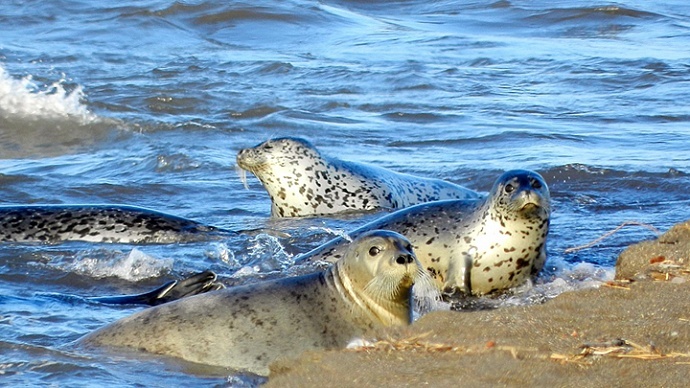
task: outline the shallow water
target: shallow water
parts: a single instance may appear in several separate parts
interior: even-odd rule
[[[216,242],[163,246],[100,245],[75,243],[47,246],[3,245],[0,257],[0,380],[5,384],[79,386],[84,385],[255,384],[254,380],[192,371],[176,364],[86,353],[69,346],[71,341],[138,308],[100,306],[78,297],[145,291],[172,278],[211,267],[232,284],[281,275],[295,255],[376,216],[270,221],[268,198],[256,179],[249,175],[246,191],[234,167],[237,150],[277,136],[307,137],[326,154],[447,180],[485,192],[504,169],[525,168],[538,170],[550,185],[554,207],[547,270],[536,289],[505,303],[524,303],[607,279],[618,254],[629,243],[655,236],[648,228],[630,225],[592,248],[566,254],[564,249],[585,244],[628,220],[649,224],[661,230],[688,218],[690,155],[690,22],[687,2],[495,1],[453,2],[274,1],[265,3],[208,1],[33,1],[2,1],[0,13],[0,204],[55,203],[121,203],[142,206],[237,230],[264,228],[286,233],[289,237],[255,233]]]

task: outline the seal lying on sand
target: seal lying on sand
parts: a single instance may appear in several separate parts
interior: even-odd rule
[[[450,200],[427,203],[400,210],[366,224],[350,233],[353,238],[370,230],[377,229],[393,230],[407,237],[411,242],[419,260],[435,280],[438,287],[446,293],[460,292],[464,294],[482,295],[504,290],[520,285],[538,274],[543,267],[546,259],[546,240],[550,219],[550,195],[545,181],[538,173],[524,170],[513,170],[505,173],[498,178],[487,198],[474,200]],[[345,255],[348,243],[342,238],[337,238],[296,259],[296,263],[307,260],[334,261]]]
[[[68,240],[94,242],[127,243],[171,243],[207,240],[211,237],[233,235],[235,232],[204,225],[194,221],[138,207],[118,205],[33,205],[29,206],[0,206],[0,242],[35,242],[54,243]]]
[[[163,355],[178,357],[193,362],[224,367],[265,375],[269,372],[268,365],[277,358],[295,355],[310,349],[345,347],[349,341],[379,327],[409,324],[411,319],[412,285],[428,276],[415,258],[408,240],[396,233],[388,231],[368,231],[343,248],[342,258],[325,271],[302,276],[269,281],[202,294],[147,309],[96,331],[81,339],[79,343],[90,346],[125,347]]]
[[[479,199],[479,194],[463,187],[437,179],[430,179],[394,172],[386,169],[360,163],[350,162],[324,156],[313,146],[305,140],[297,138],[280,138],[267,141],[254,147],[240,150],[237,156],[237,163],[239,167],[256,175],[269,194],[272,202],[271,213],[274,217],[294,217],[324,215],[350,211],[359,211],[383,208],[398,209],[425,202],[447,199]]]

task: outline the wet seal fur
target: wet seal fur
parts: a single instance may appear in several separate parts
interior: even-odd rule
[[[204,225],[194,221],[139,207],[120,205],[29,205],[27,206],[0,206],[0,242],[39,243],[56,243],[62,241],[75,241],[142,244],[149,243],[168,243],[189,242],[206,240],[215,235],[233,235],[235,232]]]
[[[524,170],[513,170],[504,173],[496,180],[488,197],[476,200],[450,200],[427,203],[400,210],[366,224],[349,234],[353,237],[373,229],[385,229],[395,231],[407,237],[411,242],[419,260],[435,281],[438,288],[447,294],[482,295],[506,290],[521,285],[536,276],[544,266],[546,259],[546,241],[550,220],[550,195],[545,180],[536,172]],[[347,243],[343,238],[336,238],[299,258],[295,262],[314,261],[334,261],[343,256]]]
[[[478,193],[458,185],[438,179],[430,179],[394,172],[386,169],[365,164],[346,161],[324,156],[308,141],[298,138],[280,138],[269,140],[254,147],[240,150],[237,156],[238,167],[255,174],[269,194],[272,203],[271,214],[275,217],[295,217],[325,215],[349,211],[364,211],[382,208],[398,209],[425,202],[447,199],[475,199],[479,197]]]
[[[381,327],[410,324],[412,290],[414,283],[429,277],[415,257],[408,240],[396,233],[388,231],[368,231],[347,245],[340,260],[323,272],[241,286],[194,296],[148,309],[104,327],[80,340],[81,345],[131,348],[151,353],[176,357],[189,361],[267,375],[269,364],[278,358],[295,355],[310,349],[343,348],[353,339]]]

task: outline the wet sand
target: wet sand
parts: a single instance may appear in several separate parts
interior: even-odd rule
[[[690,221],[674,227],[656,240],[639,243],[627,248],[618,258],[616,280],[598,288],[564,293],[541,305],[510,307],[495,310],[465,312],[437,311],[423,317],[409,327],[389,330],[378,336],[387,339],[361,349],[306,353],[297,359],[280,361],[272,365],[268,386],[285,387],[324,386],[354,387],[371,386],[495,386],[622,387],[643,386],[686,387],[690,373]]]

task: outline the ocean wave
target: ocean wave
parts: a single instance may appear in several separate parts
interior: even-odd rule
[[[10,75],[2,65],[0,65],[0,129],[0,159],[10,159],[32,157],[48,157],[73,153],[103,140],[114,130],[122,129],[124,124],[114,119],[103,118],[91,111],[85,101],[85,95],[80,85],[73,86],[63,74],[57,81],[41,84],[36,82],[33,75],[29,75],[19,78]]]
[[[613,5],[606,6],[580,7],[571,7],[547,9],[529,17],[528,20],[538,19],[543,22],[552,23],[575,22],[579,23],[586,22],[610,22],[616,20],[629,18],[636,19],[661,17],[656,13]]]
[[[507,130],[502,132],[485,134],[474,132],[475,133],[457,131],[447,134],[453,138],[442,138],[434,139],[432,138],[421,140],[412,139],[408,140],[393,140],[388,145],[392,147],[410,147],[447,146],[460,145],[464,146],[477,145],[483,146],[506,142],[510,143],[514,143],[518,140],[525,143],[542,140],[580,143],[585,141],[585,136],[572,134],[560,133],[546,133],[527,130]]]
[[[79,84],[71,90],[66,87],[67,83],[65,76],[51,84],[42,86],[34,82],[32,74],[18,79],[12,76],[0,65],[0,114],[3,118],[46,119],[75,119],[79,124],[86,125],[98,120],[98,116],[89,111],[88,107],[83,103],[85,96],[82,88]]]

